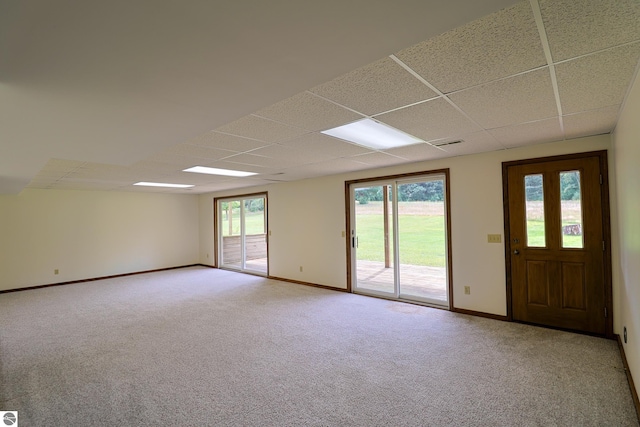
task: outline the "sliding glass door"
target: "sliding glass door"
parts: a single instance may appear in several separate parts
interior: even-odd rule
[[[352,203],[355,209],[354,222],[352,229],[352,245],[357,274],[355,284],[357,290],[388,296],[392,296],[397,293],[395,275],[396,275],[394,249],[395,243],[393,221],[394,208],[393,185],[375,183],[354,187]]]
[[[376,182],[370,181],[350,184],[351,252],[352,288],[355,292],[403,300],[417,301],[440,306],[449,307],[448,276],[448,236],[446,188],[446,174],[431,174]]]
[[[267,275],[268,271],[267,224],[267,200],[266,195],[253,195],[250,196],[220,199],[216,200],[218,240],[218,265],[225,268]]]

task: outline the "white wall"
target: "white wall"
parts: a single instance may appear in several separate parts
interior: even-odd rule
[[[198,198],[194,195],[186,195],[125,192],[50,190],[27,189],[18,195],[0,195],[0,290],[18,288],[198,263]],[[59,275],[54,275],[54,269],[59,269]]]
[[[345,239],[341,234],[345,227],[344,192],[344,178],[335,176],[324,178],[216,193],[214,197],[268,191],[269,249],[270,264],[268,273],[272,276],[297,280],[340,288],[346,288]],[[200,263],[213,265],[213,201],[214,195],[208,194],[200,197],[201,230],[200,235]],[[304,272],[298,271],[301,265]]]
[[[342,235],[345,230],[345,205],[344,182],[354,179],[445,168],[450,168],[453,282],[455,307],[506,316],[505,264],[504,244],[487,244],[487,234],[503,234],[502,173],[501,162],[513,160],[606,149],[610,149],[610,135],[593,137],[468,156],[450,158],[395,167],[266,186],[236,191],[200,195],[200,261],[207,264],[206,253],[213,254],[213,197],[267,190],[269,195],[270,261],[270,275],[339,288],[346,288],[346,242]],[[464,286],[471,286],[471,295],[464,295]],[[302,264],[304,272],[298,271]]]
[[[616,192],[618,203],[617,231],[619,238],[618,257],[614,257],[614,279],[619,283],[617,296],[619,309],[616,313],[616,323],[615,332],[623,336],[623,326],[627,326],[628,342],[623,346],[637,389],[640,385],[640,192],[640,75],[638,75],[629,95],[613,136],[613,150],[615,161]]]

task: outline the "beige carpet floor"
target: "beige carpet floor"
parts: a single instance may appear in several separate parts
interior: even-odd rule
[[[18,410],[20,426],[325,426],[634,426],[638,424],[617,345],[614,341],[530,326],[456,314],[447,311],[292,284],[226,271],[197,267],[6,294],[0,296],[0,410]]]

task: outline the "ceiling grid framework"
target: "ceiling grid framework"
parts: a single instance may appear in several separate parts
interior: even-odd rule
[[[558,85],[556,72],[551,53],[551,51],[539,4],[537,0],[530,0],[531,7],[540,37],[546,60],[549,70],[553,92],[556,103],[560,128],[563,135],[566,135],[563,118],[563,114]]]
[[[128,166],[51,158],[29,184],[28,188],[49,188],[202,193],[327,175],[511,148],[611,132],[640,59],[640,2],[633,0],[525,0],[404,49],[187,140],[158,150],[153,154]],[[321,131],[363,119],[371,118],[419,138],[425,142],[393,149],[375,150],[325,135]],[[254,172],[256,176],[241,178],[196,175],[182,170],[197,165]],[[144,189],[132,186],[134,182],[151,180],[196,185],[189,189]]]

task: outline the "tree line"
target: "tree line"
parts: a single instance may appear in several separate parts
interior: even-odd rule
[[[443,181],[438,180],[426,182],[402,184],[397,186],[398,190],[398,201],[427,201],[436,202],[444,200]],[[366,204],[372,201],[382,201],[384,196],[383,190],[383,186],[374,186],[376,187],[360,188],[355,190],[355,200],[360,204]],[[389,189],[389,200],[392,200],[392,186],[387,186]]]
[[[581,200],[580,175],[579,171],[570,171],[560,173],[560,192],[561,200]],[[537,175],[527,175],[525,178],[525,183],[526,201],[542,201],[544,196],[543,191],[543,177],[542,173]]]

